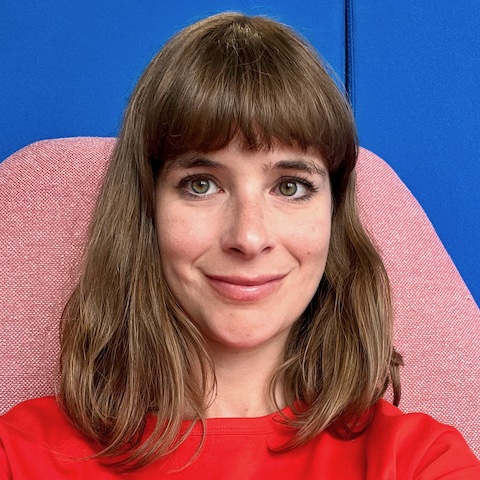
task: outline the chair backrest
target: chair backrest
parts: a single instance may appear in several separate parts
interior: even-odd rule
[[[84,240],[97,193],[115,140],[95,138],[71,138],[59,140],[48,140],[32,144],[17,152],[0,164],[0,414],[24,399],[50,394],[54,391],[59,346],[58,329],[62,309],[76,278]]]
[[[22,149],[0,164],[0,414],[25,399],[54,393],[57,375],[58,327],[62,308],[77,276],[89,219],[115,140],[110,138],[71,138],[38,142]],[[395,339],[397,348],[404,356],[405,366],[402,370],[403,390],[401,408],[405,411],[424,411],[443,422],[455,425],[463,434],[476,454],[480,454],[480,312],[422,209],[402,182],[388,165],[372,153],[362,148],[357,169],[359,206],[363,222],[383,256],[392,284],[395,312]]]

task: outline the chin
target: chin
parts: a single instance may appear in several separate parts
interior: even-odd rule
[[[262,332],[257,328],[252,328],[247,332],[231,332],[227,335],[224,331],[215,333],[211,332],[205,336],[207,341],[212,349],[234,352],[271,349],[278,352],[279,357],[280,356],[289,333],[291,326],[279,331]]]

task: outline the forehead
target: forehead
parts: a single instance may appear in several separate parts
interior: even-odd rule
[[[168,172],[174,170],[198,168],[211,168],[225,170],[236,166],[247,167],[256,165],[267,171],[273,169],[277,170],[286,169],[303,171],[309,174],[315,174],[324,176],[328,174],[326,163],[321,154],[311,149],[305,151],[301,149],[276,143],[272,148],[255,150],[247,149],[237,141],[232,141],[226,147],[208,152],[189,151],[168,160],[164,171]]]

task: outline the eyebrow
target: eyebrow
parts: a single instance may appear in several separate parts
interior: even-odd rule
[[[292,159],[288,160],[283,160],[275,163],[272,167],[277,170],[287,169],[304,171],[310,174],[317,174],[321,176],[326,176],[327,174],[326,169],[322,166],[313,161],[302,159]]]
[[[327,176],[327,172],[324,167],[311,160],[301,159],[285,159],[269,165],[265,165],[266,169],[271,168],[277,170],[295,170],[304,171],[309,174],[317,174],[323,177]],[[225,165],[221,163],[205,157],[185,155],[186,156],[180,156],[174,159],[166,165],[166,171],[169,171],[175,168],[182,169],[186,169],[198,167],[208,167],[222,169],[222,170],[227,169]]]
[[[166,166],[166,170],[168,171],[174,168],[185,169],[199,167],[210,167],[222,169],[226,169],[223,164],[207,158],[194,156],[180,156],[170,161]]]

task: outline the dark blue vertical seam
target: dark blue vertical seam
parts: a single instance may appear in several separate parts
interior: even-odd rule
[[[350,100],[353,110],[355,110],[355,82],[354,59],[354,8],[353,4],[354,0],[345,0],[344,5],[344,24],[345,46],[345,84],[346,92]]]

